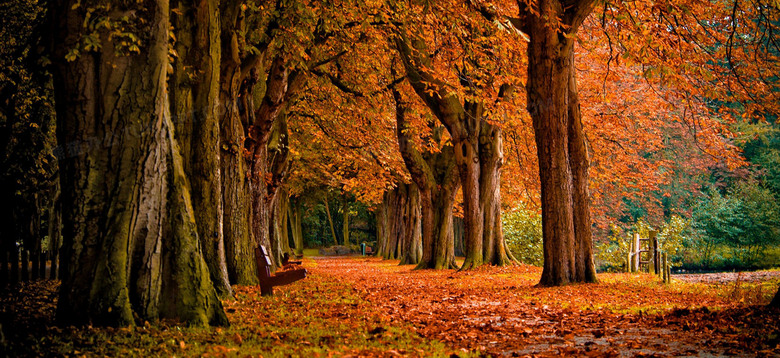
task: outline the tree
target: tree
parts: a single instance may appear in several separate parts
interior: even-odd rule
[[[498,101],[510,93],[513,83],[499,83],[504,79],[497,73],[500,66],[485,59],[499,57],[493,44],[483,39],[495,33],[492,23],[486,26],[476,21],[458,21],[460,11],[466,12],[462,4],[451,4],[434,5],[440,18],[427,22],[423,20],[413,28],[411,24],[404,24],[395,29],[392,37],[409,81],[414,91],[446,128],[452,141],[463,196],[465,231],[465,261],[462,269],[474,268],[484,263],[504,265],[512,261],[504,241],[501,224],[501,208],[500,181],[503,162],[503,142],[501,129],[490,116],[491,105],[487,103],[494,96]],[[433,52],[446,51],[460,52],[463,64],[451,65],[454,60],[443,56],[442,64],[436,64],[431,60],[436,58]],[[430,36],[447,36],[441,46],[457,46],[456,49],[428,48],[426,38],[427,27],[432,28]],[[443,79],[457,79],[458,86]],[[498,92],[490,95],[494,87],[502,87]],[[481,16],[465,13],[463,17],[474,16],[481,20]],[[414,15],[408,15],[409,23],[413,23]],[[424,13],[429,9],[416,9]],[[439,74],[444,71],[453,71],[449,73]],[[447,69],[437,71],[442,66]],[[456,30],[449,31],[450,26]]]
[[[174,1],[172,13],[172,24],[176,41],[173,47],[177,56],[173,62],[173,72],[169,97],[172,118],[175,126],[176,139],[180,146],[184,169],[191,185],[192,202],[202,250],[214,285],[220,295],[224,297],[233,293],[228,278],[224,243],[222,186],[220,166],[218,102],[221,48],[218,24],[218,0],[208,0],[193,5],[185,1]]]
[[[427,268],[438,269],[455,268],[453,232],[452,226],[453,220],[453,207],[457,190],[460,184],[457,178],[457,168],[454,160],[453,147],[448,144],[442,144],[442,127],[433,125],[432,134],[432,139],[439,147],[438,152],[434,153],[429,152],[421,153],[414,144],[409,133],[410,128],[407,117],[409,108],[400,92],[396,88],[392,89],[396,108],[396,130],[401,154],[412,177],[420,192],[422,236],[422,257],[417,267],[423,269]]]
[[[105,325],[133,325],[136,319],[174,318],[194,325],[227,324],[227,320],[203,258],[189,186],[169,110],[167,78],[168,58],[169,3],[164,0],[156,0],[116,6],[74,1],[56,1],[50,9],[54,27],[55,92],[59,139],[68,149],[62,162],[63,248],[63,274],[57,313],[63,322]]]

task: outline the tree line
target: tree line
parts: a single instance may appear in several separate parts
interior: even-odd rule
[[[634,69],[645,68],[633,81],[665,84],[662,97],[693,130],[708,129],[693,137],[708,141],[706,148],[723,148],[721,121],[738,113],[763,115],[777,112],[771,95],[757,100],[753,83],[767,83],[762,67],[777,63],[769,55],[749,73],[734,64],[753,54],[740,32],[774,27],[777,13],[759,5],[734,2],[709,8],[680,0],[657,4],[598,3],[594,0],[515,2],[452,1],[438,2],[325,2],[314,4],[290,0],[243,2],[151,0],[129,3],[65,0],[41,4],[19,1],[6,5],[38,20],[14,23],[18,30],[37,24],[20,46],[5,45],[4,61],[14,66],[9,72],[41,79],[16,81],[35,85],[47,107],[7,101],[3,105],[5,145],[22,137],[12,127],[36,124],[36,147],[23,149],[41,156],[57,153],[56,170],[52,158],[35,158],[18,173],[2,177],[8,181],[31,177],[30,166],[43,166],[34,188],[51,188],[43,206],[50,207],[50,239],[61,236],[63,265],[57,315],[63,322],[129,326],[140,320],[172,318],[194,325],[228,325],[219,299],[231,294],[231,284],[256,284],[253,248],[265,244],[277,266],[284,252],[290,252],[287,224],[301,219],[291,202],[315,182],[355,189],[358,195],[382,204],[377,208],[377,236],[397,235],[395,243],[379,247],[383,255],[394,255],[421,268],[453,268],[454,261],[453,209],[462,210],[464,270],[485,264],[504,265],[514,261],[505,241],[502,224],[502,169],[515,165],[538,177],[543,239],[542,286],[595,281],[590,164],[595,159],[609,162],[611,153],[596,156],[584,129],[583,116],[594,116],[580,98],[577,47],[589,47],[586,35],[608,44],[607,77],[611,61],[632,61]],[[3,245],[13,245],[39,216],[29,196],[20,198],[11,215],[23,215],[13,232],[3,233]],[[515,162],[505,163],[505,133],[514,141],[521,127],[532,128],[533,156],[514,155]],[[740,104],[714,118],[708,105],[716,97]],[[711,58],[727,59],[729,72],[716,77]],[[725,11],[743,18],[772,20],[756,23],[721,20]],[[304,140],[312,152],[323,152],[317,161],[293,143]],[[682,55],[696,55],[697,68],[676,60]],[[22,243],[35,242],[40,233],[29,232]],[[51,108],[31,121],[24,116]],[[302,235],[291,229],[297,247]],[[4,82],[3,91],[19,91]],[[359,179],[344,180],[346,171]],[[321,151],[328,144],[338,151]]]

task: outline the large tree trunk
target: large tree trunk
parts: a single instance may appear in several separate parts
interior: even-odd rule
[[[406,132],[406,106],[402,103],[400,93],[393,89],[393,93],[396,103],[396,132],[399,143],[399,149],[412,178],[419,189],[421,212],[422,256],[417,268],[447,269],[456,267],[454,256],[453,217],[452,213],[455,195],[459,185],[453,150],[453,146],[446,145],[437,153],[421,153],[413,146]],[[443,129],[435,128],[434,135],[438,137]]]
[[[74,61],[65,62],[64,56],[83,36],[86,10],[72,1],[54,3],[51,9],[58,23],[55,59],[59,61],[55,77],[59,143],[72,143],[61,164],[63,219],[63,274],[57,313],[62,322],[107,325],[133,325],[136,317],[143,320],[166,318],[176,319],[194,325],[227,324],[227,320],[211,280],[200,247],[190,192],[168,107],[167,88],[169,10],[167,0],[133,3],[137,8],[114,7],[106,15],[115,20],[132,12],[136,27],[144,29],[140,52],[122,55],[106,32],[100,32],[102,47],[96,52],[82,52]]]
[[[417,269],[442,269],[457,268],[454,255],[454,241],[452,227],[453,219],[452,210],[454,202],[455,192],[447,190],[426,190],[420,189],[421,205],[422,243],[422,256]]]
[[[377,211],[378,243],[378,255],[386,259],[400,259],[402,265],[419,263],[422,255],[422,239],[420,197],[416,184],[399,183],[397,187],[385,193],[382,204]]]
[[[251,103],[252,99],[250,87],[250,94],[243,97],[248,118],[246,122],[250,123],[248,139],[245,144],[248,153],[252,153],[250,160],[250,190],[253,202],[252,225],[253,234],[258,244],[273,247],[270,234],[271,218],[278,190],[282,183],[289,167],[288,155],[286,115],[283,113],[288,102],[290,93],[295,91],[298,83],[293,83],[297,74],[289,72],[283,59],[278,56],[272,61],[265,83],[265,91],[258,109],[254,112],[248,111],[255,107]],[[279,261],[273,264],[278,265]]]
[[[487,122],[483,103],[466,100],[462,103],[457,94],[449,89],[450,87],[434,76],[430,69],[433,68],[424,43],[420,38],[410,39],[400,33],[395,43],[405,66],[410,83],[415,91],[446,128],[452,139],[454,150],[454,157],[457,164],[463,196],[465,235],[465,259],[462,269],[474,268],[486,263],[497,265],[504,265],[512,262],[503,237],[500,218],[500,172],[503,159],[501,131]]]
[[[394,189],[384,193],[382,202],[379,205],[375,212],[375,218],[377,229],[376,238],[377,238],[375,251],[376,250],[378,256],[383,257],[387,251],[388,243],[390,239],[390,227],[391,223],[390,219],[391,205],[391,201],[394,197]]]
[[[232,291],[228,278],[224,244],[222,190],[219,141],[220,133],[217,102],[219,98],[220,34],[218,26],[217,0],[203,0],[191,6],[191,2],[179,0],[173,5],[180,10],[173,17],[172,21],[176,37],[175,49],[178,56],[173,65],[174,72],[172,77],[171,106],[177,139],[181,149],[185,173],[189,176],[192,189],[192,200],[201,246],[214,285],[221,296],[229,296]]]
[[[544,265],[540,285],[561,285],[571,282],[593,282],[596,274],[592,272],[592,255],[590,251],[590,222],[587,205],[587,155],[584,149],[584,138],[578,118],[570,118],[570,110],[575,117],[579,117],[578,102],[570,96],[576,93],[576,85],[570,82],[574,77],[572,60],[573,56],[574,37],[560,33],[565,30],[569,35],[576,33],[578,27],[590,11],[591,2],[586,1],[567,7],[555,0],[540,2],[540,16],[527,16],[527,28],[530,38],[528,49],[528,81],[527,85],[528,109],[532,117],[537,147],[542,191],[542,205],[544,248]],[[563,19],[566,30],[551,25],[549,19]]]
[[[419,190],[415,184],[400,184],[404,186],[408,199],[402,216],[403,224],[403,231],[401,235],[401,265],[414,264],[418,264],[422,259],[422,230],[420,196]]]
[[[220,161],[222,185],[223,217],[223,230],[228,277],[231,283],[246,285],[257,283],[256,265],[254,258],[254,249],[257,245],[251,230],[252,205],[247,174],[247,162],[244,156],[245,125],[242,121],[239,108],[239,99],[246,95],[246,86],[242,87],[246,76],[250,82],[257,79],[252,77],[248,70],[242,71],[242,54],[238,45],[243,42],[244,23],[240,3],[223,2],[220,9],[221,39],[222,44],[219,100],[221,157]]]
[[[568,94],[569,98],[569,104],[568,108],[569,122],[568,128],[569,140],[568,146],[569,152],[569,161],[572,169],[574,216],[575,244],[575,251],[577,256],[575,261],[577,282],[596,282],[595,262],[593,257],[592,230],[590,211],[589,178],[588,170],[589,160],[581,119],[581,115],[575,71],[571,66]],[[573,64],[573,50],[571,56]]]

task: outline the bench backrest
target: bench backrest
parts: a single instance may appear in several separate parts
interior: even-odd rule
[[[255,253],[258,273],[258,277],[262,279],[267,278],[271,276],[270,270],[272,265],[267,249],[262,245],[261,245],[255,249]]]

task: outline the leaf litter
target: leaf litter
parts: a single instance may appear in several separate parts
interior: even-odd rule
[[[398,261],[352,257],[305,258],[304,265],[311,272],[308,278],[291,285],[276,288],[273,297],[262,297],[257,286],[235,286],[236,296],[223,302],[232,326],[206,329],[187,328],[170,321],[144,322],[133,328],[59,327],[54,322],[58,283],[52,280],[27,283],[0,293],[1,356],[194,356],[211,357],[236,356],[389,356],[521,356],[656,357],[679,356],[780,356],[780,311],[765,307],[778,283],[776,275],[765,281],[747,281],[737,284],[676,281],[666,286],[654,276],[639,274],[599,274],[600,283],[549,287],[536,287],[542,268],[523,265],[504,267],[481,267],[472,271],[440,270],[414,270],[414,266],[398,266]]]

